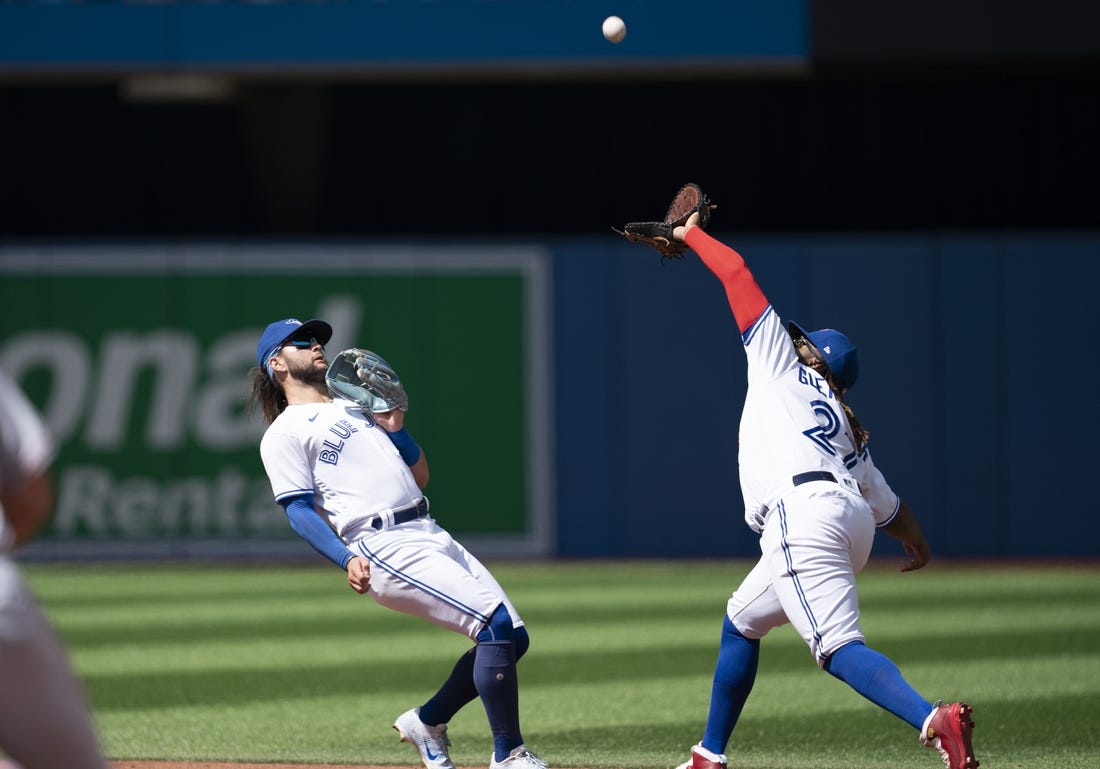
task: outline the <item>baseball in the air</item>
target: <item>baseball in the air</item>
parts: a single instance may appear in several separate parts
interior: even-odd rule
[[[614,15],[608,17],[603,21],[602,28],[603,36],[611,43],[616,44],[622,41],[625,37],[627,33],[625,22],[619,17]]]

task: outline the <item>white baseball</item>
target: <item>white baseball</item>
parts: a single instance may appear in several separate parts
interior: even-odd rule
[[[627,33],[625,22],[619,17],[614,15],[608,17],[603,21],[602,28],[603,36],[611,43],[616,44],[622,41],[625,37]]]

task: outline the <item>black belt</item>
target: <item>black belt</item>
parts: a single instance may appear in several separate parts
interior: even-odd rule
[[[795,487],[805,483],[815,481],[826,481],[834,483],[838,482],[836,478],[831,472],[825,471],[812,471],[798,474],[792,476],[792,482]]]
[[[393,512],[393,525],[398,525],[427,516],[429,508],[427,499],[423,497],[411,506]],[[379,516],[370,521],[370,526],[377,530],[381,530],[385,524],[383,516]]]

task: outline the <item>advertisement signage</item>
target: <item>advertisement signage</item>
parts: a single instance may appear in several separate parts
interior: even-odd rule
[[[312,553],[290,530],[283,512],[274,502],[257,450],[265,425],[260,413],[249,414],[245,405],[260,332],[271,321],[289,317],[326,319],[335,329],[329,352],[356,346],[377,351],[397,369],[411,397],[407,424],[429,457],[433,478],[427,490],[433,513],[445,527],[482,552],[545,553],[550,549],[549,466],[551,447],[545,255],[537,248],[464,249],[333,246],[147,246],[0,251],[0,364],[26,389],[58,439],[56,514],[35,551],[53,555],[241,553]]]

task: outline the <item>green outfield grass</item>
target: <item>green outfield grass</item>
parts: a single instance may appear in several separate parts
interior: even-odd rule
[[[230,568],[218,565],[27,565],[27,578],[66,643],[86,686],[109,757],[414,765],[413,752],[389,726],[395,716],[427,699],[469,642],[419,620],[386,611],[348,589],[338,569],[323,565]],[[747,562],[493,563],[493,569],[528,623],[533,646],[520,666],[522,718],[528,744],[556,767],[673,768],[701,736],[725,599],[749,567]],[[966,699],[975,707],[975,744],[983,769],[1094,769],[1100,765],[1100,568],[935,563],[919,573],[898,574],[893,563],[874,564],[860,578],[865,630],[871,644],[893,658],[910,681],[930,699]],[[728,751],[732,769],[940,769],[938,754],[919,746],[915,731],[818,670],[801,640],[785,627],[764,640],[759,678]],[[485,767],[491,747],[484,711],[475,701],[449,726],[459,767]]]

